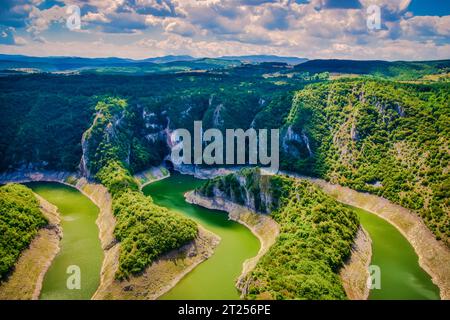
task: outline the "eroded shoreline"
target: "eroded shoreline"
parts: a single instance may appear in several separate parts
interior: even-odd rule
[[[240,290],[244,296],[246,287],[245,280],[246,275],[255,267],[258,261],[268,250],[275,242],[279,234],[279,227],[277,223],[268,216],[261,215],[253,212],[246,208],[235,204],[222,198],[209,199],[200,195],[194,191],[190,191],[185,194],[185,198],[188,203],[195,204],[209,209],[227,211],[230,219],[244,225],[246,227],[260,240],[260,248],[257,255],[244,261],[242,271],[236,282],[236,285]]]
[[[205,207],[209,209],[225,211],[228,212],[230,219],[245,225],[259,240],[261,244],[260,250],[256,256],[246,260],[243,264],[243,270],[235,284],[241,292],[241,297],[245,296],[248,284],[246,280],[247,275],[256,265],[259,260],[269,249],[275,243],[280,231],[280,227],[274,220],[267,215],[259,214],[252,211],[246,207],[239,205],[220,197],[208,198],[198,194],[194,191],[190,191],[185,194],[185,198],[187,202]],[[368,272],[368,267],[370,263],[371,253],[371,242],[367,233],[361,227],[356,235],[351,255],[339,273],[345,290],[349,299],[358,300],[366,300],[369,295],[369,290],[367,286]]]
[[[91,299],[156,299],[171,289],[182,278],[199,264],[211,256],[215,248],[220,241],[220,237],[199,226],[199,234],[193,241],[176,250],[166,253],[147,268],[142,274],[120,282],[115,280],[114,276],[118,266],[119,259],[120,243],[115,240],[114,231],[116,220],[112,211],[112,199],[108,191],[103,185],[91,182],[75,173],[51,171],[19,171],[0,174],[0,183],[52,182],[64,184],[75,188],[92,201],[100,209],[96,221],[99,231],[99,237],[104,254],[100,275],[100,284]],[[151,179],[144,184],[156,181]],[[160,179],[167,177],[163,175]],[[50,262],[47,268],[52,264]]]
[[[407,239],[414,249],[419,259],[419,264],[431,277],[434,284],[439,287],[441,300],[450,300],[450,249],[440,242],[436,240],[434,236],[417,215],[405,208],[395,204],[386,199],[366,193],[356,191],[349,188],[338,185],[334,185],[323,180],[296,176],[293,177],[302,179],[306,179],[314,183],[320,187],[327,193],[332,196],[337,200],[343,203],[360,208],[374,214],[390,223]]]
[[[40,203],[40,209],[43,214],[48,220],[48,225],[40,229],[28,247],[21,254],[14,267],[13,271],[6,280],[0,284],[0,300],[35,300],[39,299],[44,277],[60,249],[59,242],[62,237],[62,231],[60,225],[60,216],[57,208],[39,195],[35,194]]]

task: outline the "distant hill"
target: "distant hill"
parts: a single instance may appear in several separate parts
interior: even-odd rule
[[[2,74],[13,71],[20,72],[83,72],[107,74],[127,74],[134,75],[154,73],[172,73],[176,72],[213,70],[244,66],[250,67],[252,73],[266,73],[273,69],[274,72],[284,68],[297,73],[305,73],[316,74],[326,72],[340,74],[348,74],[365,75],[402,80],[411,80],[418,79],[426,75],[442,74],[450,72],[450,60],[412,62],[402,61],[388,62],[390,61],[372,60],[365,61],[357,60],[310,60],[294,57],[282,57],[271,55],[225,56],[217,58],[197,58],[187,55],[171,55],[137,60],[113,57],[99,58],[65,57],[33,57],[21,55],[14,55],[0,54],[0,70]]]
[[[350,74],[371,75],[376,76],[398,78],[417,78],[427,74],[433,74],[446,72],[450,72],[450,60],[424,61],[408,62],[410,61],[395,61],[393,62],[377,60],[369,60],[365,61],[361,60],[337,60],[333,59],[329,60],[324,60],[318,59],[316,60],[310,60],[304,63],[295,66],[295,70],[301,72],[318,73],[325,72]]]
[[[155,63],[168,63],[178,61],[192,61],[198,59],[188,55],[169,55],[165,56],[149,58],[140,61],[143,61]]]
[[[277,62],[289,64],[292,65],[296,65],[309,60],[305,58],[291,57],[286,57],[271,55],[248,55],[246,56],[225,56],[219,57],[219,59],[228,60],[237,60],[248,63],[254,63],[273,62]]]

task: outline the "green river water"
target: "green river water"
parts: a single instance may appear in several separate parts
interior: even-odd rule
[[[89,199],[76,189],[59,183],[48,183],[40,182],[26,184],[35,192],[57,207],[61,215],[61,224],[63,231],[63,237],[60,243],[60,250],[44,278],[40,299],[68,299],[72,300],[79,299],[90,299],[98,287],[100,278],[100,271],[103,258],[103,252],[100,244],[98,227],[95,222],[97,218],[99,210]],[[66,284],[69,277],[74,274],[73,272],[68,274],[67,270],[69,266],[78,266],[80,271],[80,289],[68,289]]]
[[[245,260],[256,255],[260,247],[259,240],[244,226],[228,219],[227,213],[220,211],[211,210],[187,203],[184,199],[184,193],[193,189],[202,184],[202,180],[196,179],[191,176],[175,174],[169,178],[155,182],[145,187],[142,192],[151,196],[156,204],[166,207],[191,218],[222,238],[212,257],[202,263],[180,281],[174,288],[160,299],[239,299],[239,293],[235,286],[235,281],[242,271],[242,265]]]
[[[186,203],[184,199],[184,193],[199,186],[203,181],[190,176],[176,174],[168,178],[152,183],[143,189],[144,194],[151,196],[156,203],[191,218],[209,230],[220,236],[221,240],[212,257],[202,263],[180,281],[174,288],[164,295],[160,299],[239,299],[239,293],[235,287],[235,282],[242,270],[242,265],[245,260],[256,255],[260,246],[258,239],[245,227],[238,223],[230,220],[225,212],[207,209]],[[95,223],[99,210],[89,199],[73,188],[58,183],[27,183],[33,190],[58,207],[62,217],[63,239],[60,244],[61,250],[53,262],[44,280],[41,299],[89,299],[95,291],[99,283],[100,270],[103,256],[98,237],[98,229]],[[381,289],[371,290],[369,299],[439,299],[439,289],[432,283],[429,275],[418,265],[418,258],[410,244],[392,225],[377,216],[360,209],[353,208],[358,213],[362,224],[372,239],[373,256],[371,264],[379,266],[381,271]],[[66,272],[69,265],[78,265],[81,270],[81,290],[68,290],[65,282],[69,276]]]
[[[372,240],[372,257],[371,264],[380,267],[381,283],[381,289],[374,289],[370,291],[369,299],[377,300],[382,299],[439,299],[439,290],[437,286],[432,283],[431,278],[420,266],[418,262],[418,257],[410,243],[404,237],[395,227],[383,219],[362,209],[351,207],[359,216],[362,225],[369,234]]]

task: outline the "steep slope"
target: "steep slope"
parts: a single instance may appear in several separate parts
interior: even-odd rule
[[[449,139],[450,107],[449,85],[445,84],[430,86],[404,85],[388,82],[358,80],[334,82],[309,86],[295,94],[292,105],[284,124],[282,165],[286,168],[308,175],[320,176],[332,182],[380,195],[417,212],[436,236],[449,244],[450,230],[450,211],[449,207],[450,191],[449,163],[450,159]]]
[[[83,162],[89,170],[108,190],[112,196],[112,206],[117,222],[114,232],[114,236],[120,243],[119,267],[116,276],[117,280],[126,278],[131,274],[137,274],[141,272],[161,255],[179,247],[194,239],[198,232],[196,224],[190,220],[167,210],[154,204],[151,198],[143,195],[129,170],[132,166],[131,155],[135,143],[131,125],[134,113],[130,112],[128,104],[124,99],[109,98],[99,102],[96,108],[97,114],[93,124],[83,136],[83,144],[88,145],[84,149],[88,152],[88,156],[83,155]],[[138,145],[142,152],[146,155],[144,146]]]
[[[281,226],[280,234],[275,243],[259,261],[243,282],[242,288],[245,298],[250,299],[346,299],[346,295],[337,273],[350,253],[351,248],[359,226],[359,222],[356,214],[339,203],[308,182],[280,176],[261,176],[259,169],[244,169],[237,173],[209,180],[197,190],[200,195],[210,197],[219,197],[243,205],[260,212],[270,213],[272,218]]]

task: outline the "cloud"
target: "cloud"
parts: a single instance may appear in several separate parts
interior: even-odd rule
[[[415,16],[409,9],[412,0],[215,0],[62,0],[58,1],[26,0],[2,0],[0,11],[0,24],[3,28],[12,27],[21,35],[28,33],[26,39],[34,39],[19,49],[5,43],[12,43],[13,31],[6,32],[1,46],[2,50],[40,50],[45,47],[50,52],[64,52],[62,38],[69,38],[76,43],[82,55],[92,52],[92,41],[103,44],[97,48],[103,56],[123,54],[139,58],[155,54],[178,54],[211,55],[264,53],[316,57],[356,58],[417,59],[450,58],[449,16]],[[75,4],[81,8],[81,18],[82,32],[75,33],[64,27],[67,14],[64,8],[68,4]],[[382,29],[377,31],[368,31],[366,8],[373,4],[380,6]]]
[[[87,15],[82,17],[82,22],[88,22],[92,27],[97,28],[101,31],[107,33],[134,33],[147,28],[148,26],[145,16],[130,12],[122,12],[120,13],[112,13],[108,15],[87,13]]]
[[[178,4],[177,2],[169,0],[134,0],[130,2],[130,6],[134,8],[135,12],[139,14],[149,14],[154,16],[163,17],[173,17],[177,15],[177,11],[176,8]]]
[[[323,8],[328,9],[359,9],[362,7],[360,2],[357,0],[323,0]]]
[[[289,8],[278,4],[276,5],[266,6],[264,11],[259,20],[264,27],[269,30],[286,30],[289,26],[288,16],[290,15]]]
[[[437,37],[448,40],[450,37],[450,16],[445,16],[441,17],[435,16],[416,16],[418,17],[413,17],[407,20],[403,20],[400,24],[405,36],[411,39],[418,37],[432,38]]]
[[[0,44],[3,45],[14,45],[21,46],[26,44],[26,42],[23,38],[15,36],[14,34],[15,30],[13,27],[0,27]]]
[[[168,22],[164,29],[166,32],[180,35],[184,37],[191,37],[198,33],[198,29],[191,24],[182,20]]]
[[[46,30],[54,23],[65,23],[66,19],[68,15],[65,7],[55,5],[48,9],[41,10],[37,7],[32,7],[27,24],[27,30],[34,38],[38,38],[38,35],[42,32]]]
[[[24,27],[26,19],[32,9],[31,1],[19,0],[2,0],[0,8],[0,24],[6,26],[17,28]]]

